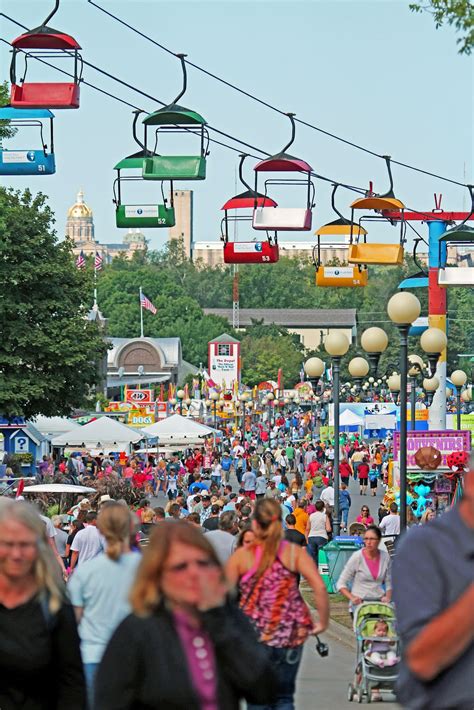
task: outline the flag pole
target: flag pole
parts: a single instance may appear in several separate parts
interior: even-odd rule
[[[94,301],[93,308],[94,310],[98,310],[97,296],[97,270],[94,262]]]
[[[140,285],[140,323],[141,333],[140,337],[144,339],[144,334],[143,315],[142,296],[142,288]]]

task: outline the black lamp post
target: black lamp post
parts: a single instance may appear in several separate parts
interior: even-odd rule
[[[461,401],[462,387],[467,383],[467,377],[466,373],[462,370],[457,370],[452,373],[450,378],[452,382],[456,388],[456,401],[457,423],[457,429],[460,430],[461,428]]]
[[[336,537],[340,533],[340,515],[339,486],[340,481],[339,477],[340,447],[339,439],[340,433],[340,420],[339,415],[340,393],[340,367],[341,359],[347,352],[350,346],[349,340],[342,332],[334,331],[326,337],[324,345],[327,353],[331,356],[333,381],[332,386],[334,409],[334,530]]]
[[[408,335],[412,322],[418,318],[421,311],[421,305],[417,297],[408,292],[398,292],[388,301],[387,311],[390,318],[399,331],[400,341],[400,458],[400,531],[405,532],[407,525],[407,403],[408,357]]]

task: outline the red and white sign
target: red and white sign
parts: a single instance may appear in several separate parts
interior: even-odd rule
[[[224,381],[225,389],[232,390],[234,381],[240,381],[240,342],[215,342],[211,341],[208,345],[208,368],[209,374],[212,379],[217,385],[221,386]]]
[[[152,404],[154,402],[153,395],[153,390],[149,389],[131,389],[127,388],[126,393],[126,402],[141,406],[146,405]]]

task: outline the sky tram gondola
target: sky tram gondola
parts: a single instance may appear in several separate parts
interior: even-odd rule
[[[222,234],[221,238],[224,243],[224,264],[275,263],[279,260],[279,251],[276,232],[273,237],[268,235],[266,240],[257,241],[255,238],[245,241],[237,239],[238,224],[252,223],[252,214],[242,214],[229,215],[229,210],[252,210],[257,206],[276,207],[277,203],[269,197],[251,189],[244,179],[243,174],[243,163],[247,156],[242,154],[239,166],[239,177],[246,190],[226,201],[222,208],[224,215],[221,225]],[[230,239],[231,226],[234,226],[234,239]]]
[[[323,265],[321,255],[321,237],[331,236],[329,237],[339,236],[350,237],[352,231],[358,236],[367,234],[366,230],[362,227],[347,220],[338,210],[335,204],[335,194],[339,185],[334,184],[331,200],[332,207],[339,218],[321,227],[314,233],[317,237],[317,244],[313,250],[313,260],[316,270],[316,285],[322,287],[363,287],[367,285],[368,279],[368,272],[367,267],[358,265],[328,266]]]
[[[17,148],[9,149],[5,148],[0,143],[0,175],[53,175],[56,171],[54,148],[53,122],[54,114],[47,109],[18,109],[8,106],[0,107],[0,121],[8,121],[10,126],[17,129],[21,132],[23,141],[23,129],[31,127],[38,130],[42,148]],[[43,121],[49,122],[49,146],[45,143]]]
[[[173,202],[173,184],[170,180],[169,192],[170,196],[170,204],[165,194],[164,184],[161,180],[161,202],[147,203],[131,203],[123,201],[123,189],[126,185],[131,187],[137,183],[143,185],[143,165],[146,158],[154,155],[152,151],[147,151],[137,137],[136,130],[137,121],[141,111],[136,111],[133,123],[133,137],[140,147],[140,151],[126,157],[117,163],[114,168],[118,173],[113,185],[114,196],[113,201],[116,207],[116,226],[120,228],[160,228],[173,227],[175,223],[175,214]],[[125,176],[122,171],[126,171]]]
[[[184,54],[177,54],[181,62],[183,77],[183,83],[182,90],[172,103],[146,116],[143,120],[145,131],[145,150],[147,146],[148,133],[151,126],[155,131],[155,151],[160,134],[190,134],[198,137],[200,142],[199,152],[191,155],[172,155],[154,154],[145,158],[143,166],[143,179],[148,180],[203,180],[206,176],[206,158],[209,153],[209,135],[206,127],[207,122],[200,114],[178,104],[187,89],[187,74]]]
[[[439,261],[438,282],[439,286],[447,287],[450,286],[467,286],[474,287],[474,265],[473,261],[474,253],[474,228],[468,226],[467,221],[472,218],[474,211],[474,186],[468,186],[471,198],[471,212],[460,224],[448,230],[439,237]],[[448,247],[455,246],[464,248],[467,252],[460,258],[467,263],[467,266],[453,266],[448,264]]]
[[[306,193],[306,203],[304,207],[281,207],[255,206],[253,214],[253,228],[257,230],[277,231],[310,231],[312,224],[312,209],[314,205],[315,189],[311,177],[312,167],[305,161],[291,155],[286,152],[294,142],[295,136],[295,122],[293,113],[288,113],[292,128],[291,139],[281,152],[259,162],[255,167],[255,192],[258,188],[258,178],[260,173],[303,173],[305,178],[282,178],[265,180],[265,193],[266,195],[268,186],[273,185],[304,188]]]
[[[362,221],[374,221],[387,220],[383,213],[388,211],[401,213],[399,242],[394,244],[386,243],[368,243],[364,234],[361,241],[361,234],[357,234],[351,229],[348,262],[354,264],[377,265],[402,265],[404,258],[404,249],[406,225],[403,218],[404,204],[395,197],[393,190],[393,180],[389,156],[384,156],[386,162],[390,183],[388,191],[382,195],[377,195],[370,190],[365,196],[354,201],[351,205],[351,221],[354,225],[354,210],[371,210],[379,214],[374,216],[370,215],[361,217],[358,222],[360,226]]]
[[[11,93],[11,106],[20,109],[78,109],[80,104],[80,83],[82,75],[82,59],[79,51],[81,47],[72,36],[46,26],[59,8],[59,0],[56,0],[54,9],[40,26],[21,35],[11,42],[13,51],[10,69]],[[74,72],[73,82],[32,82],[27,80],[29,58],[56,60],[66,58],[73,62]],[[24,55],[24,72],[21,78],[17,79],[17,62],[20,54]]]

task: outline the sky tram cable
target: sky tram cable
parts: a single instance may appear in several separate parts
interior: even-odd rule
[[[282,110],[253,94],[244,90],[232,83],[187,59],[185,59],[186,64],[203,73],[221,83],[281,115],[287,115],[287,112]],[[385,159],[385,154],[380,154],[372,150],[308,122],[302,119],[295,117],[295,121],[309,128],[340,142],[380,159]],[[92,0],[87,0],[88,4],[92,5],[105,14],[156,46],[163,51],[177,58],[178,54],[174,52],[164,45],[158,42],[148,35],[128,23],[104,8]],[[417,167],[394,159],[391,159],[392,164],[433,177],[440,180],[462,187],[467,187],[467,184]]]
[[[112,80],[152,101],[157,103],[164,107],[166,103],[134,86],[96,65],[84,59],[83,64]],[[209,129],[246,147],[259,152],[266,157],[271,157],[270,153],[262,149],[208,124]],[[341,187],[360,194],[365,194],[366,189],[348,184],[320,174],[313,171],[311,176],[322,181],[334,184],[338,184]],[[141,110],[132,104],[102,89],[81,78],[81,83],[95,89],[100,92],[125,104],[138,110]],[[69,72],[65,71],[42,59],[23,50],[20,50],[23,54],[44,64],[67,76],[72,76]],[[228,148],[241,155],[243,149],[234,147],[212,138],[209,138],[211,142]],[[0,15],[23,29],[28,30],[26,26],[2,12]],[[261,160],[263,156],[258,156],[248,153],[249,157],[253,157],[257,160]],[[8,45],[11,43],[2,38],[1,41]]]

